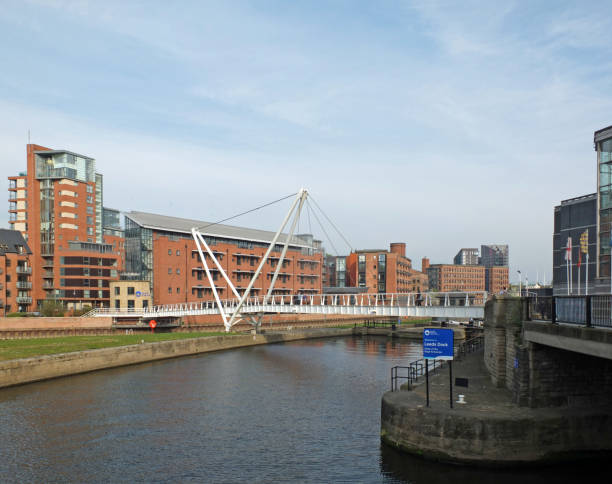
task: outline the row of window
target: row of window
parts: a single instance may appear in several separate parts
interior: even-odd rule
[[[127,295],[134,295],[135,293],[135,287],[131,286],[128,286],[127,289]],[[114,294],[118,297],[121,293],[121,287],[119,286],[115,286],[114,290]]]
[[[135,308],[135,300],[131,299],[130,299],[128,300],[127,301],[127,309],[131,309]],[[149,302],[147,299],[143,299],[142,302],[142,308],[145,309],[149,307]],[[120,300],[115,300],[114,304],[116,309],[120,309],[121,308],[121,304]]]

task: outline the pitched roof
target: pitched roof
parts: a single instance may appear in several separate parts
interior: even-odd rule
[[[135,211],[124,214],[131,220],[141,226],[147,228],[172,232],[191,234],[192,228],[201,228],[200,233],[206,236],[267,243],[271,242],[276,232],[219,224],[213,224],[204,221],[167,216]],[[311,246],[304,240],[294,235],[289,243],[293,246],[310,248]],[[287,234],[281,234],[277,242],[279,244],[283,244],[287,238]]]
[[[20,232],[16,230],[6,229],[0,229],[0,255],[3,255],[7,253],[21,253],[17,246],[23,246],[25,253],[30,254],[32,253],[23,236]]]

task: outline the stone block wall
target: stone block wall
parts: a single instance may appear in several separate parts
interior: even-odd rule
[[[485,339],[484,350],[484,362],[493,382],[499,387],[513,388],[514,382],[516,347],[520,345],[522,312],[521,299],[495,296],[485,304],[485,320],[484,335]]]
[[[585,406],[612,405],[612,360],[595,357],[538,344],[530,343],[528,353],[528,389],[522,389],[528,395],[526,403],[531,407],[562,406]]]

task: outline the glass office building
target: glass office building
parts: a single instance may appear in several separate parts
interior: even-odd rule
[[[601,278],[610,278],[610,248],[612,217],[612,126],[594,132],[594,147],[597,153],[598,173],[598,249],[598,253],[597,276]]]

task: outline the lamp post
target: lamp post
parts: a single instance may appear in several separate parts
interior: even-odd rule
[[[521,271],[519,270],[517,270],[517,272],[519,275],[519,297],[521,297],[522,293],[522,278]]]

